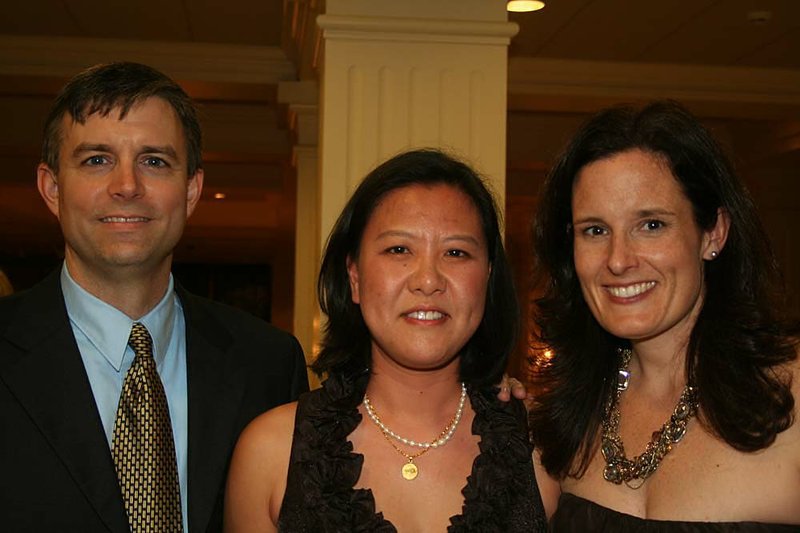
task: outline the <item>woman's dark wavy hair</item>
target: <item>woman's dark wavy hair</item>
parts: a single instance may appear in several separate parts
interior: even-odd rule
[[[484,316],[479,326],[460,354],[460,375],[464,382],[479,387],[496,383],[504,371],[508,357],[514,347],[519,324],[519,311],[512,277],[503,246],[498,212],[492,195],[480,177],[468,166],[439,151],[428,149],[421,149],[400,154],[388,160],[369,173],[355,191],[332,229],[323,256],[317,290],[321,308],[328,318],[319,356],[310,367],[318,374],[337,373],[353,376],[369,368],[371,361],[371,336],[363,319],[359,306],[352,301],[347,265],[348,257],[357,258],[364,229],[373,212],[385,196],[392,191],[417,184],[428,186],[443,184],[456,188],[468,196],[478,211],[487,247],[491,270],[488,282]]]
[[[726,211],[731,222],[727,241],[716,260],[705,262],[705,302],[689,339],[686,371],[700,391],[700,420],[708,429],[739,451],[755,451],[769,446],[780,432],[792,425],[794,401],[788,380],[779,366],[795,358],[798,326],[781,314],[782,279],[752,199],[717,142],[698,120],[676,102],[660,101],[639,109],[618,106],[598,113],[580,128],[546,179],[534,225],[534,244],[543,295],[536,301],[535,321],[540,331],[538,341],[550,347],[556,355],[535,377],[540,393],[530,416],[532,432],[546,470],[555,477],[583,476],[596,450],[604,403],[614,385],[618,362],[617,348],[627,344],[604,330],[592,315],[582,295],[574,265],[571,201],[576,176],[587,164],[636,148],[660,157],[666,163],[692,205],[695,221],[704,231],[714,227],[719,209]]]

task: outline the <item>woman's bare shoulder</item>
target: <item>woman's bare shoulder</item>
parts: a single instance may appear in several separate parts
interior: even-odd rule
[[[533,466],[537,484],[548,521],[555,511],[561,494],[561,487],[559,481],[548,473],[542,464],[540,454],[538,449],[534,449],[533,456]]]
[[[297,403],[293,402],[273,409],[255,418],[243,431],[236,445],[230,467],[225,500],[225,523],[226,531],[244,532],[251,531],[274,531],[285,491],[290,459]]]
[[[261,447],[265,445],[272,446],[280,444],[285,441],[291,444],[297,407],[297,402],[292,402],[272,409],[256,417],[243,431],[240,437],[239,443],[244,442],[248,446]]]
[[[784,364],[779,372],[784,382],[789,384],[790,390],[794,400],[794,419],[792,425],[784,432],[777,437],[776,443],[784,445],[777,448],[784,448],[788,445],[789,449],[795,450],[792,454],[796,459],[798,470],[800,473],[800,344],[796,344],[795,347],[798,353],[795,359]]]
[[[285,484],[285,478],[288,471],[294,429],[294,425],[297,403],[293,402],[272,409],[260,415],[250,422],[240,435],[234,453],[234,464],[246,466],[245,471],[248,477],[257,476],[272,482],[276,485]]]
[[[800,415],[800,341],[795,346],[796,352],[796,356],[794,360],[786,364],[785,366],[791,385],[791,390],[795,404],[795,419],[796,422]],[[798,425],[795,421],[795,427]]]

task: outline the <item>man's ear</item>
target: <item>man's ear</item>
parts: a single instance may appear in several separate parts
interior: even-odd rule
[[[721,254],[727,240],[731,222],[727,209],[720,207],[717,211],[717,217],[714,226],[704,234],[704,246],[702,256],[704,260],[713,260]]]
[[[360,304],[359,283],[359,275],[357,263],[348,256],[346,262],[351,292],[352,303]]]
[[[200,198],[202,193],[204,174],[203,169],[197,169],[194,174],[194,175],[189,178],[187,184],[187,218],[192,214]]]
[[[59,217],[59,187],[57,178],[55,173],[46,163],[42,162],[37,167],[37,186],[40,194],[51,212],[57,217]]]

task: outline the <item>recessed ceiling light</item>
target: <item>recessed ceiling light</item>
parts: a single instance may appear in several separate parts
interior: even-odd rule
[[[222,200],[226,198],[226,194],[225,193],[217,192],[219,193],[215,193],[213,197],[218,200]]]
[[[771,19],[772,15],[771,11],[760,10],[755,10],[747,13],[747,17],[749,22],[754,25],[764,25],[768,23]]]
[[[545,2],[540,0],[508,0],[507,5],[507,11],[514,12],[527,12],[536,11],[541,9],[545,7]]]

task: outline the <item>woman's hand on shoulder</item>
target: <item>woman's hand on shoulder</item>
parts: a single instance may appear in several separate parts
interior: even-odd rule
[[[273,409],[254,419],[244,430],[240,436],[235,448],[229,471],[225,495],[224,528],[227,533],[257,532],[268,532],[277,531],[277,521],[285,491],[291,450],[297,404],[293,402]]]
[[[528,399],[528,392],[524,384],[517,379],[509,376],[505,372],[498,386],[500,390],[497,396],[501,401],[508,402],[512,396],[520,400],[524,400]]]

